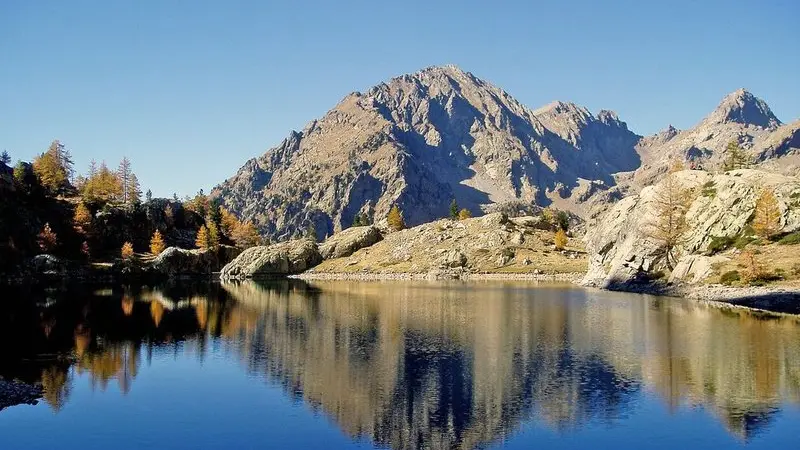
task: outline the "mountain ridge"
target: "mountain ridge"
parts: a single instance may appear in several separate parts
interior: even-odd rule
[[[585,215],[593,207],[613,201],[658,179],[673,158],[681,158],[693,164],[716,163],[729,140],[737,140],[765,160],[796,153],[797,129],[781,124],[764,102],[742,88],[726,96],[714,111],[689,130],[670,128],[649,137],[634,133],[613,111],[601,110],[594,114],[576,103],[556,101],[532,110],[502,89],[453,65],[433,66],[377,84],[366,91],[348,94],[321,118],[309,122],[302,131],[293,131],[277,146],[246,162],[235,175],[213,189],[212,195],[243,218],[253,220],[265,234],[280,240],[313,226],[319,238],[349,226],[357,213],[381,219],[395,203],[403,209],[407,223],[414,225],[446,215],[452,198],[476,215],[506,205],[550,205]]]

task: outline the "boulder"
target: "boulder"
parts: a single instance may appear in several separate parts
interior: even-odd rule
[[[713,268],[715,264],[725,262],[728,258],[721,255],[710,256],[700,255],[688,255],[680,260],[673,270],[669,279],[670,282],[678,282],[697,283],[702,281],[709,277],[713,272]]]
[[[61,275],[67,272],[67,264],[56,256],[48,254],[41,254],[35,256],[29,261],[28,266],[33,275]]]
[[[325,259],[339,258],[349,256],[361,248],[368,247],[376,243],[383,238],[378,228],[374,226],[361,226],[359,227],[352,227],[335,234],[323,242],[319,247],[320,255]]]
[[[323,260],[316,242],[306,239],[283,242],[267,246],[259,246],[246,249],[232,261],[223,267],[220,275],[221,279],[242,279],[266,276],[297,274],[313,267]]]
[[[456,249],[452,249],[447,251],[440,257],[439,262],[439,266],[443,268],[457,268],[466,266],[468,260],[466,255],[460,251]]]
[[[234,259],[242,251],[234,247],[222,245],[217,251],[195,249],[189,250],[176,247],[168,247],[151,262],[149,269],[152,273],[171,277],[198,275],[209,275],[218,270],[226,263]]]

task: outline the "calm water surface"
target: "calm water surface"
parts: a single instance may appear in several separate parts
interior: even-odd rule
[[[0,449],[257,448],[532,448],[800,448],[800,320],[792,318],[766,319],[746,312],[734,313],[680,300],[561,287],[502,282],[447,283],[282,281],[269,283],[149,288],[86,288],[62,292],[2,292],[0,307],[0,376],[42,383],[46,390],[45,400],[35,406],[20,405],[0,411]]]

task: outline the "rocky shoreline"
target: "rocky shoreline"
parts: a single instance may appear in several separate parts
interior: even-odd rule
[[[41,387],[15,381],[8,381],[0,379],[0,411],[6,408],[23,404],[32,405],[36,405],[43,395],[43,391]]]
[[[359,281],[373,281],[396,280],[408,281],[423,280],[461,280],[465,281],[478,280],[542,281],[553,282],[563,282],[577,284],[584,275],[580,273],[565,273],[547,274],[525,273],[504,273],[500,272],[490,273],[476,273],[452,271],[440,271],[417,273],[364,272],[316,272],[311,271],[289,276],[291,278],[306,280],[336,280]]]

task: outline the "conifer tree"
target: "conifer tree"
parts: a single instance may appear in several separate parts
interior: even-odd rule
[[[10,166],[11,162],[11,158],[8,152],[4,150],[0,156],[0,162],[8,166]]]
[[[558,211],[554,217],[555,224],[557,228],[566,232],[569,227],[569,218],[568,214],[564,211]]]
[[[454,220],[458,219],[459,209],[458,204],[455,198],[453,198],[450,204],[449,212],[450,214],[450,218]]]
[[[212,220],[208,220],[210,217],[206,221],[207,227],[207,232],[208,248],[215,250],[218,249],[220,242],[219,229],[216,223]]]
[[[777,200],[772,189],[766,188],[762,190],[760,195],[756,202],[752,226],[754,231],[762,238],[769,239],[776,235],[780,229],[780,223],[781,215]]]
[[[134,250],[131,242],[125,242],[122,247],[121,250],[121,255],[122,259],[128,261],[133,259],[134,255]]]
[[[146,192],[146,202],[149,203],[151,202],[153,197],[152,196],[152,192],[149,188]]]
[[[684,240],[684,234],[687,230],[686,213],[691,203],[690,191],[682,188],[675,175],[668,175],[659,186],[653,198],[654,220],[646,225],[643,230],[644,234],[660,244],[667,267],[671,270],[677,258],[675,253]]]
[[[77,205],[75,210],[73,220],[73,224],[76,230],[81,233],[85,233],[89,231],[92,221],[92,217],[91,213],[84,203],[82,202]]]
[[[195,244],[197,248],[202,249],[206,249],[210,248],[209,232],[207,227],[203,224],[198,230],[196,239]]]
[[[121,196],[120,200],[124,203],[127,204],[131,202],[131,185],[130,183],[132,174],[130,161],[127,157],[123,157],[122,161],[121,161],[117,171],[117,177],[121,190]]]
[[[139,204],[141,201],[141,196],[142,194],[139,182],[137,176],[132,172],[129,179],[129,204]]]
[[[362,223],[362,218],[360,213],[356,213],[353,219],[353,221],[351,226],[354,227],[359,227],[364,225],[363,221]]]
[[[237,247],[245,249],[254,246],[259,245],[261,241],[261,238],[255,226],[252,221],[245,221],[247,222],[240,223],[233,231],[231,236],[237,246]]]
[[[402,212],[399,207],[395,203],[392,207],[388,215],[387,220],[389,227],[396,231],[399,231],[405,228],[405,224]]]
[[[731,141],[727,146],[725,159],[723,163],[723,170],[726,171],[741,169],[749,167],[750,163],[750,159],[743,148],[742,149],[736,141]]]
[[[74,173],[73,168],[73,163],[69,153],[60,142],[56,140],[50,146],[46,152],[36,157],[33,162],[33,170],[42,186],[46,188],[50,193],[54,194],[69,185],[69,181]]]
[[[56,247],[58,242],[56,234],[52,230],[49,224],[50,223],[46,223],[43,228],[40,232],[37,237],[37,241],[41,250],[46,253],[52,252]]]
[[[165,243],[159,230],[156,230],[153,234],[150,241],[150,252],[154,255],[159,255],[166,248]]]
[[[554,242],[556,250],[563,250],[566,246],[568,242],[568,238],[565,231],[561,227],[556,232],[554,236]]]
[[[458,215],[458,219],[460,220],[464,220],[472,217],[471,213],[468,209],[464,208],[459,211]]]
[[[220,217],[220,224],[223,234],[229,237],[232,237],[236,229],[240,226],[240,222],[236,216],[224,207],[219,207]]]

